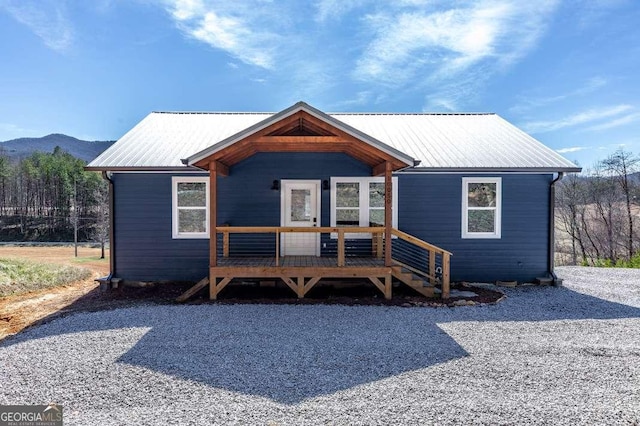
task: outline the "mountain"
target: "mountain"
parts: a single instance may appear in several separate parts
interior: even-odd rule
[[[36,151],[51,153],[57,145],[64,151],[87,162],[91,161],[116,141],[88,141],[82,140],[63,134],[51,134],[46,136],[38,138],[21,138],[0,142],[0,151],[2,151],[10,157],[16,159],[27,156]]]

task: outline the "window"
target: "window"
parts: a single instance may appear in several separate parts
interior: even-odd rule
[[[462,178],[462,238],[501,238],[501,178],[473,177],[473,178]]]
[[[344,227],[384,227],[384,202],[385,198],[384,183],[384,177],[344,177],[344,178],[331,178],[331,226]],[[392,198],[392,210],[393,216],[392,225],[397,228],[397,178],[393,177],[392,182],[393,191]],[[349,238],[367,238],[365,234],[345,234]]]
[[[209,238],[209,204],[208,177],[172,177],[172,223],[173,221],[172,232],[173,238]]]

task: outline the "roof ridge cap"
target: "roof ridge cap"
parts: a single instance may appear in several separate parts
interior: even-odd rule
[[[430,115],[449,115],[453,116],[478,115],[499,115],[494,112],[327,112],[326,115],[391,115],[406,116],[413,115],[417,116]],[[151,114],[165,114],[188,115],[274,115],[278,112],[256,111],[152,111]]]
[[[254,114],[265,115],[272,115],[276,112],[262,112],[240,111],[152,111],[151,114],[165,114],[188,115],[192,114],[195,115],[209,115],[207,114],[216,115],[232,115],[230,114],[239,115],[250,115]]]

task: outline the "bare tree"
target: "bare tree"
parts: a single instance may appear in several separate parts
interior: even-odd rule
[[[576,174],[570,174],[559,183],[556,199],[556,210],[559,220],[558,224],[561,228],[571,239],[571,252],[573,265],[577,265],[578,247],[583,264],[587,262],[587,253],[585,245],[585,233],[583,229],[585,210],[585,193],[586,187],[584,178]]]
[[[618,236],[620,231],[620,216],[617,211],[618,203],[621,195],[619,189],[613,180],[603,174],[602,164],[598,163],[593,171],[593,175],[588,181],[588,202],[594,206],[593,214],[591,218],[593,223],[593,234],[594,239],[600,248],[599,252],[605,254],[606,259],[615,264],[617,257]]]
[[[640,158],[633,156],[632,153],[619,149],[613,154],[601,162],[602,169],[609,174],[619,187],[623,194],[626,209],[627,231],[626,247],[627,253],[627,258],[630,259],[635,255],[634,240],[635,235],[634,230],[634,217],[632,211],[632,203],[634,200],[634,193],[637,191],[635,182],[630,179],[630,175],[637,170],[640,163]]]

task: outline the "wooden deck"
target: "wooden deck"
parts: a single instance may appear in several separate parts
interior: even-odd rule
[[[442,284],[442,298],[449,298],[449,258],[451,253],[396,229],[392,229],[393,238],[411,245],[424,254],[420,261],[425,263],[420,267],[407,265],[401,255],[397,260],[391,256],[391,236],[384,241],[386,229],[381,227],[238,227],[220,226],[216,228],[216,234],[222,234],[222,257],[215,252],[210,253],[209,277],[202,280],[182,295],[178,300],[185,300],[199,290],[208,285],[210,299],[217,299],[219,293],[235,278],[279,278],[301,298],[323,278],[365,278],[372,282],[383,294],[385,298],[390,299],[392,295],[392,276],[427,297],[433,297],[435,284]],[[280,236],[286,233],[322,233],[337,239],[336,256],[280,256]],[[258,235],[271,234],[274,243],[273,256],[259,257],[251,257],[233,256],[231,234]],[[345,244],[347,234],[366,234],[371,242],[371,255],[348,253],[352,246]],[[436,275],[436,257],[440,258],[441,277]]]
[[[219,292],[234,278],[278,278],[283,281],[301,298],[323,278],[365,278],[370,280],[387,298],[391,298],[392,268],[385,266],[383,259],[368,257],[345,257],[343,266],[338,266],[338,257],[294,256],[286,256],[284,257],[228,257],[219,259],[217,266],[210,268],[209,286],[211,299],[216,299]]]

